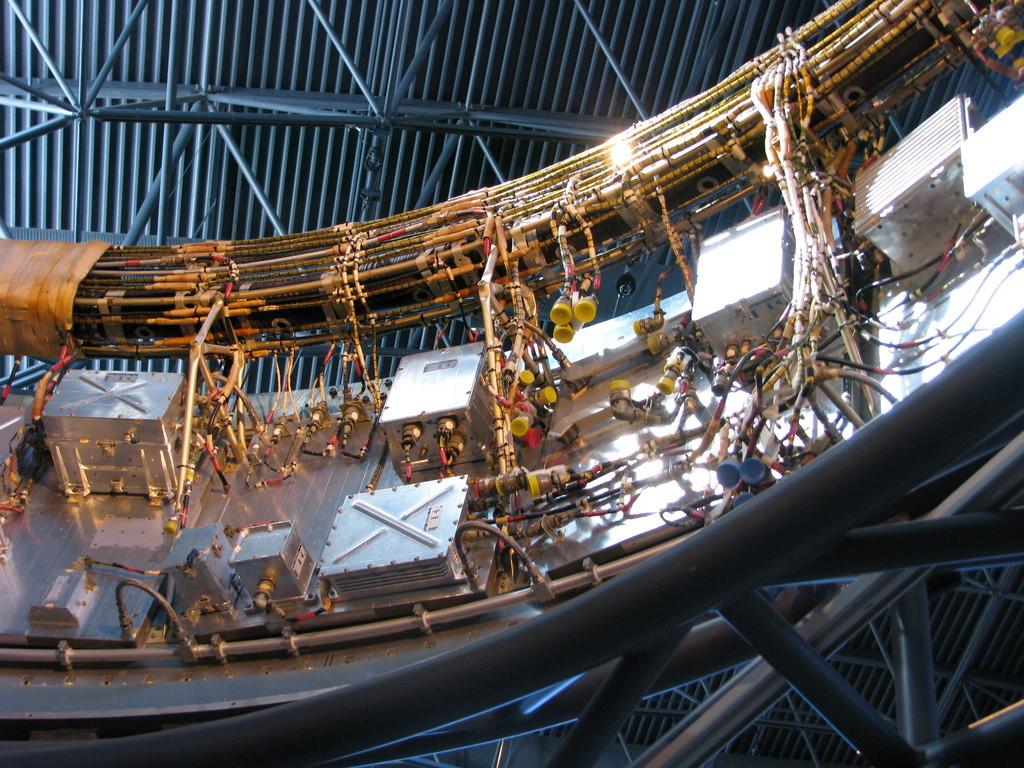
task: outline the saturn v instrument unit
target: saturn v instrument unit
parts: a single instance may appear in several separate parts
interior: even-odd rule
[[[967,101],[957,98],[895,147],[879,154],[875,137],[887,111],[966,58],[987,5],[926,0],[843,0],[717,85],[597,147],[539,173],[394,217],[256,241],[210,242],[158,248],[0,241],[0,287],[0,351],[55,359],[28,407],[0,407],[5,455],[0,479],[0,659],[4,723],[94,717],[103,686],[117,686],[118,697],[102,696],[102,719],[138,718],[141,730],[158,731],[158,717],[258,708],[353,684],[498,634],[600,597],[607,584],[669,550],[740,528],[801,475],[827,471],[831,450],[844,451],[901,411],[882,378],[938,370],[970,344],[977,330],[943,313],[946,300],[997,274],[1003,291],[1014,291],[1021,198],[1012,194],[1020,158],[972,160],[975,133]],[[666,241],[687,291],[663,297],[664,273],[649,306],[632,316],[595,322],[601,273]],[[382,334],[467,317],[475,340],[406,356],[391,379],[380,376],[377,345]],[[88,357],[185,357],[183,375],[92,371]],[[753,215],[701,244],[699,222],[756,191]],[[271,359],[278,391],[254,397],[243,386],[246,367],[256,358]],[[312,387],[292,391],[292,371],[301,354],[318,360]],[[424,714],[441,725],[462,717],[454,703]],[[12,753],[27,766],[46,758],[45,750]]]

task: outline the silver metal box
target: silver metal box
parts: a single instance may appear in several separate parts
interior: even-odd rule
[[[483,459],[492,439],[486,391],[481,382],[484,360],[484,343],[478,343],[407,356],[400,363],[381,417],[393,465],[400,476],[405,474],[405,453],[401,444],[404,427],[413,423],[419,425],[422,433],[410,452],[411,470],[417,471],[441,466],[438,440],[434,437],[439,420],[446,417],[454,418],[467,443],[453,466]]]
[[[464,580],[464,574],[452,542],[456,528],[462,517],[468,491],[467,475],[347,496],[343,502],[321,555],[321,575],[342,599],[382,595],[451,584]]]
[[[67,373],[47,405],[43,420],[48,442],[61,486],[67,496],[80,498],[92,493],[123,493],[148,495],[151,499],[170,496],[175,488],[174,429],[182,418],[185,381],[183,375],[172,373],[84,371],[73,370]]]
[[[219,612],[232,613],[236,592],[232,584],[233,571],[229,561],[232,550],[219,523],[199,528],[186,528],[179,533],[166,559],[163,569],[170,577],[186,606],[184,614],[193,620],[200,614]]]
[[[951,237],[968,221],[977,208],[972,201],[964,196],[961,147],[969,135],[968,109],[970,101],[964,96],[958,96],[946,104],[875,162],[857,174],[855,186],[856,205],[855,228],[857,234],[866,237],[893,261],[893,272],[897,274],[909,271],[930,260],[943,254]],[[900,282],[902,289],[911,290],[927,281],[933,273],[931,269]],[[958,254],[962,267],[972,263],[982,254],[978,251],[971,256]]]
[[[693,310],[693,317],[718,355],[724,357],[728,347],[746,341],[757,342],[775,325],[791,297],[793,246],[783,208],[777,208],[735,226],[705,241],[698,262]]]
[[[67,570],[58,574],[40,603],[30,607],[29,621],[34,624],[45,624],[75,626],[80,626],[86,615],[94,605],[95,592],[90,593],[85,572]]]
[[[251,595],[255,595],[262,580],[273,581],[272,601],[286,607],[289,601],[302,601],[306,600],[315,563],[291,522],[282,521],[247,527],[240,531],[230,562],[240,580]]]
[[[965,194],[983,207],[1010,233],[1019,236],[1019,232],[1015,231],[1015,220],[1024,214],[1024,144],[1020,140],[1020,132],[1024,119],[1024,98],[1018,98],[1013,104],[995,116],[968,139],[963,146],[963,177]]]

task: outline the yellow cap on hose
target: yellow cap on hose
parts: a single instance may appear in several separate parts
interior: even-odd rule
[[[551,386],[545,386],[537,392],[536,399],[541,403],[547,405],[555,403],[558,399],[557,390]]]
[[[518,378],[521,385],[527,386],[531,384],[535,381],[535,377],[533,373],[528,369],[524,369],[520,372]]]
[[[532,497],[537,497],[541,495],[541,490],[539,480],[532,474],[527,476],[528,489]]]
[[[584,323],[592,321],[596,316],[598,308],[597,301],[591,297],[584,297],[577,302],[574,308],[574,314],[576,319]]]
[[[571,325],[565,324],[563,325],[557,325],[552,335],[555,340],[560,343],[568,343],[575,337],[575,331]]]
[[[566,325],[572,320],[572,308],[568,299],[564,296],[561,296],[550,309],[550,320],[559,326]]]
[[[520,437],[524,436],[531,426],[531,420],[528,415],[523,414],[518,416],[511,421],[511,431],[516,437]]]

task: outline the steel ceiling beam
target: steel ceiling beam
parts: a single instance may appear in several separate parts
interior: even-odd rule
[[[593,19],[583,4],[581,0],[573,0],[575,7],[603,53],[641,118],[645,120],[649,118],[649,112],[641,102],[628,77],[622,68],[617,58],[611,50]]]
[[[767,711],[790,690],[789,684],[765,659],[755,659],[736,674],[698,707],[669,730],[633,764],[630,768],[698,768]],[[850,635],[861,627],[887,603],[895,599],[923,576],[920,571],[891,575],[872,575],[862,577],[841,591],[833,600],[812,612],[799,626],[799,634],[821,654],[828,656],[847,641]]]
[[[55,106],[51,104],[40,103],[14,97],[0,95],[0,105],[7,106],[18,109],[22,109],[39,112],[69,116],[73,116],[75,113],[64,106]]]
[[[922,746],[939,738],[939,724],[936,705],[934,664],[927,589],[922,579],[896,601],[891,611],[893,658],[895,668],[897,725],[899,731],[912,746]]]
[[[71,190],[71,211],[73,236],[75,242],[80,242],[85,225],[86,192],[83,188],[83,178],[86,170],[85,165],[91,162],[91,156],[87,156],[84,146],[91,136],[91,122],[76,119],[72,127],[73,151],[73,170]]]
[[[176,166],[195,133],[196,128],[195,124],[186,124],[179,132],[172,145],[170,162],[159,170],[149,188],[141,206],[135,216],[123,241],[123,245],[135,245],[142,234],[156,207],[165,187],[163,177],[169,173]]]
[[[265,192],[260,182],[231,133],[224,125],[217,124],[216,128],[218,132],[239,168],[278,235],[286,234],[284,227],[277,213]]]
[[[460,136],[453,134],[447,137],[440,154],[423,186],[414,208],[421,208],[433,202],[434,196],[434,189],[448,165],[454,152],[458,145]]]
[[[505,183],[508,179],[498,164],[485,140],[480,134],[474,136],[475,142],[482,152],[488,164],[498,179],[500,183]]]
[[[317,0],[306,0],[337,51],[369,105],[373,113],[378,117],[382,117],[383,113],[380,106],[357,66],[345,47],[343,42],[331,23],[329,19]]]
[[[402,101],[429,52],[430,48],[441,29],[446,22],[454,6],[454,0],[443,0],[435,11],[435,15],[428,28],[419,42],[412,58],[406,68],[393,92],[389,94],[385,102],[384,111],[386,115],[390,115],[393,107]]]
[[[1011,692],[1017,697],[1024,697],[1024,680],[1016,678],[973,670],[963,676],[962,681],[980,689],[998,689]],[[841,649],[831,656],[834,662],[889,671],[888,663],[880,655],[875,656],[864,650]],[[935,681],[942,682],[951,679],[955,671],[955,665],[935,665]],[[957,587],[952,590],[958,593],[963,592],[962,587]]]
[[[56,64],[52,56],[44,44],[30,21],[19,4],[17,0],[8,0],[8,4],[28,35],[33,45],[40,55],[66,97],[71,108],[77,112],[80,108],[80,104]]]
[[[0,81],[5,82],[22,92],[27,93],[47,102],[70,113],[70,105],[65,101],[50,94],[23,81],[0,71]],[[6,95],[14,95],[10,93]]]
[[[689,630],[687,625],[683,630],[670,635],[655,646],[620,658],[615,662],[611,672],[591,699],[544,768],[591,768],[651,687]]]
[[[926,763],[925,768],[946,768],[953,765],[963,768],[1018,768],[1024,743],[1024,699],[989,717],[978,722],[929,746],[925,753]]]
[[[993,560],[1024,554],[1024,516],[1015,511],[976,511],[948,518],[918,520],[859,529],[849,532],[842,542],[829,553],[789,575],[794,583],[806,583],[847,580],[864,573],[897,570],[915,567],[984,567]]]
[[[505,138],[578,143],[590,145],[605,141],[611,134],[604,133],[603,129],[589,129],[582,124],[572,126],[570,118],[541,119],[537,120],[489,111],[472,110],[467,112],[435,112],[429,115],[394,117],[388,124],[395,128],[440,133],[451,133]],[[236,125],[297,126],[371,128],[379,126],[379,121],[366,115],[325,111],[310,114],[294,113],[260,113],[225,111],[199,113],[180,110],[142,109],[135,107],[105,107],[91,110],[91,116],[102,121],[140,123],[167,122]],[[177,101],[184,102],[196,97],[186,97],[179,94]],[[210,101],[227,103],[227,99],[210,99]]]
[[[371,124],[375,122],[369,119],[365,114],[345,112],[309,106],[284,100],[277,95],[253,93],[253,89],[215,89],[205,95],[206,100],[212,103],[233,106],[270,110],[289,114],[331,118],[350,117],[362,124]]]
[[[938,701],[936,717],[940,723],[945,720],[953,704],[968,668],[974,661],[982,646],[983,639],[989,634],[993,624],[998,618],[998,608],[1003,598],[997,594],[988,596],[980,616],[975,624],[965,647],[958,660],[952,676],[947,682]],[[1017,575],[1015,569],[1006,569],[1000,577],[997,587],[998,592],[1009,590],[1013,581]]]
[[[16,133],[0,138],[0,152],[1,152],[31,140],[66,127],[74,120],[74,116],[63,116],[51,119]]]
[[[602,142],[629,127],[629,123],[611,118],[552,111],[490,107],[468,107],[462,103],[405,99],[390,121],[398,127],[412,125],[415,121],[472,120],[531,129],[531,133],[541,139],[555,138],[584,143]],[[284,114],[322,118],[321,125],[376,126],[380,121],[366,113],[363,98],[354,95],[280,89],[211,87],[204,89],[194,84],[178,83],[176,104],[205,100],[214,103],[270,110]],[[98,98],[125,100],[133,103],[112,107],[90,108],[88,115],[103,119],[136,117],[139,122],[160,122],[161,114],[137,115],[126,110],[144,111],[150,107],[162,107],[165,101],[166,83],[108,81],[99,92]],[[305,125],[311,121],[282,119],[281,115],[219,112],[223,115],[243,115],[254,123],[273,125]],[[57,104],[65,106],[62,101],[52,98],[57,86],[49,81],[34,89]],[[8,88],[0,84],[0,95],[17,96],[22,92],[16,84]],[[181,117],[169,116],[177,122]]]
[[[162,135],[161,164],[163,171],[160,175],[160,194],[157,212],[157,245],[165,245],[168,227],[167,212],[171,190],[170,182],[172,173],[172,124],[163,125]],[[168,59],[164,109],[170,111],[174,108],[176,100],[176,91],[178,75],[178,61],[179,47],[178,43],[180,19],[180,0],[170,0],[170,13],[168,41],[169,54]]]
[[[89,109],[94,103],[105,83],[109,74],[135,29],[150,0],[138,0],[123,28],[96,75],[82,105],[84,109]]]

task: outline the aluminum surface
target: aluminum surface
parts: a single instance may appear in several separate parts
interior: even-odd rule
[[[964,193],[988,211],[1009,233],[1019,235],[1019,227],[1015,228],[1015,219],[1024,213],[1024,151],[1019,136],[1021,123],[1024,118],[1024,99],[1018,98],[1012,105],[994,117],[965,141],[962,148]]]
[[[456,430],[466,437],[465,447],[452,466],[462,466],[485,457],[491,441],[490,422],[491,416],[486,403],[486,391],[480,381],[484,363],[484,343],[475,343],[413,355],[403,359],[396,372],[380,421],[387,437],[392,463],[401,474],[405,472],[406,453],[401,444],[405,426],[412,423],[418,424],[422,432],[409,454],[412,472],[442,467],[438,442],[434,435],[439,421],[444,418],[452,418],[457,422]]]
[[[229,559],[232,550],[220,525],[215,524],[197,528],[185,528],[176,538],[164,565],[163,569],[170,577],[185,607],[181,613],[194,621],[197,614],[224,611],[232,615],[238,596],[238,589],[235,585]]]
[[[181,410],[181,397],[184,378],[181,374],[148,372],[109,372],[86,370],[69,370],[47,404],[44,419],[48,436],[72,439],[83,437],[83,428],[99,426],[109,431],[116,428],[122,432],[117,436],[123,438],[126,432],[134,432],[136,439],[159,443],[167,438],[166,430],[176,422]],[[110,420],[126,422],[115,427]],[[94,423],[83,419],[98,419]]]
[[[961,232],[977,209],[972,201],[964,197],[961,147],[970,134],[968,115],[969,99],[959,96],[948,103],[874,163],[856,176],[855,196],[857,201],[855,224],[857,234],[866,237],[894,262],[893,274],[907,272],[943,254],[949,241]],[[901,282],[901,286],[910,290],[930,279],[931,272],[926,270]],[[976,247],[957,255],[964,268],[982,255]]]
[[[419,589],[464,581],[464,576],[452,543],[456,527],[463,517],[468,488],[466,475],[347,496],[339,508],[336,521],[321,553],[322,575],[342,599]]]
[[[241,581],[251,595],[255,595],[262,580],[269,580],[273,585],[272,599],[275,603],[296,598],[305,600],[316,563],[290,520],[255,525],[241,530],[235,541],[230,563]],[[308,599],[315,597],[315,591]]]
[[[170,496],[174,487],[174,429],[182,414],[184,378],[180,374],[71,370],[63,378],[46,407],[43,420],[51,453],[63,488],[68,496],[79,498],[94,493],[125,493],[146,495],[153,498]]]
[[[792,270],[793,242],[787,226],[785,212],[781,209],[775,209],[709,239],[704,243],[697,267],[693,317],[718,355],[725,358],[728,349],[746,342],[755,344],[771,330],[787,305],[792,291]]]
[[[0,584],[3,588],[0,603],[0,640],[22,645],[27,637],[48,645],[60,640],[119,645],[125,642],[119,626],[114,593],[117,583],[126,578],[138,579],[156,588],[161,578],[99,565],[83,570],[85,556],[104,563],[121,563],[137,569],[159,571],[171,545],[162,532],[163,510],[136,496],[90,496],[78,504],[70,504],[58,490],[53,472],[48,470],[34,487],[26,511],[11,513],[4,524],[8,545],[0,570]],[[127,589],[123,595],[136,629],[145,625],[153,599],[139,589]]]

